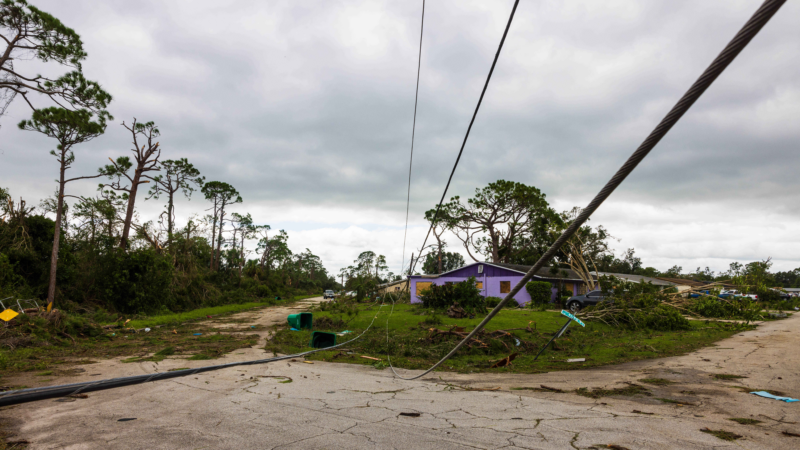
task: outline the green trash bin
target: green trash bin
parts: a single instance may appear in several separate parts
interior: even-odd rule
[[[290,314],[288,317],[288,321],[290,325],[294,328],[298,329],[311,329],[313,322],[313,317],[312,313],[299,313],[297,314]]]
[[[335,333],[316,331],[312,333],[311,339],[309,345],[314,348],[326,348],[336,346],[337,336]]]

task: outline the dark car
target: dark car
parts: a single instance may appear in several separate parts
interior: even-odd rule
[[[593,306],[606,299],[606,297],[599,289],[594,291],[591,291],[585,294],[571,297],[566,303],[566,306],[568,310],[574,313],[587,306]]]

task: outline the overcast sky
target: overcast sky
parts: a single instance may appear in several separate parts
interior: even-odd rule
[[[245,202],[234,209],[289,233],[292,251],[313,250],[333,274],[368,249],[387,256],[391,271],[400,272],[421,7],[421,1],[144,1],[34,0],[30,3],[56,16],[80,34],[89,55],[83,66],[86,76],[99,82],[115,97],[109,111],[116,117],[104,136],[77,149],[72,175],[91,175],[110,158],[129,154],[130,138],[121,121],[155,121],[160,128],[164,159],[186,157],[210,180],[227,181],[240,191]],[[539,187],[558,211],[586,205],[759,6],[760,0],[655,1],[522,1],[449,194],[469,197],[475,189],[502,178]],[[617,252],[633,246],[645,265],[664,270],[676,264],[688,271],[700,266],[725,271],[731,261],[748,262],[772,257],[778,271],[800,267],[800,31],[800,3],[788,2],[592,219],[592,225],[602,224],[619,240],[612,243]],[[427,230],[422,213],[434,206],[442,192],[514,1],[428,0],[426,11],[406,261]],[[56,190],[57,164],[48,152],[55,145],[47,138],[15,128],[31,111],[19,99],[0,120],[0,184],[33,204]],[[177,205],[179,221],[204,212],[205,201],[198,195]],[[67,69],[18,60],[16,68],[56,75]],[[142,219],[154,219],[164,202],[138,200]],[[68,193],[93,195],[97,181],[68,184]]]

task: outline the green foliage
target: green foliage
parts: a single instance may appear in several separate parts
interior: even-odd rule
[[[438,253],[432,252],[427,254],[426,258],[422,267],[423,274],[438,274],[454,270],[464,266],[465,262],[463,256],[455,252],[442,252],[441,259],[442,257],[442,271],[440,272],[438,268]]]
[[[486,312],[486,307],[484,299],[480,294],[480,290],[476,286],[475,278],[471,277],[463,282],[440,285],[432,284],[429,289],[422,290],[420,297],[424,308],[431,309],[446,309],[456,303],[470,313],[482,313]]]
[[[539,305],[547,303],[550,301],[552,294],[552,287],[551,283],[542,281],[530,281],[525,286],[526,290],[530,296],[532,305]]]
[[[162,311],[172,306],[174,299],[170,294],[173,268],[167,259],[157,254],[151,249],[126,252],[114,252],[106,257],[105,267],[107,271],[99,282],[102,284],[106,299],[119,311],[126,313],[139,313],[150,314]]]
[[[753,301],[748,298],[726,299],[722,299],[710,297],[702,297],[690,305],[689,309],[702,317],[728,319],[740,319],[748,321],[758,320],[762,318],[761,311],[761,305],[757,302]]]
[[[30,5],[24,0],[1,0],[0,5],[0,35],[16,38],[8,42],[4,53],[0,55],[0,91],[13,89],[27,100],[28,92],[37,92],[50,97],[58,103],[61,99],[76,108],[84,108],[95,111],[106,108],[111,100],[111,96],[101,88],[99,84],[85,79],[81,71],[81,62],[87,56],[80,38],[76,32],[62,23],[55,17]],[[30,55],[43,62],[53,61],[59,64],[77,68],[54,80],[39,75],[20,73],[22,68],[13,66],[12,61],[17,60],[30,59]]]
[[[487,308],[491,308],[492,309],[498,305],[503,299],[499,297],[490,297],[485,297],[485,303]],[[518,308],[519,304],[516,300],[512,298],[504,306],[504,308]]]

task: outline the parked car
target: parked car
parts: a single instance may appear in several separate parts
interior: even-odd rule
[[[574,296],[569,298],[566,303],[566,306],[569,311],[574,313],[587,306],[593,306],[603,301],[605,301],[606,297],[601,290],[594,290],[582,295]]]
[[[335,294],[333,290],[326,290],[323,295],[323,299],[329,299],[333,300],[335,298]]]

